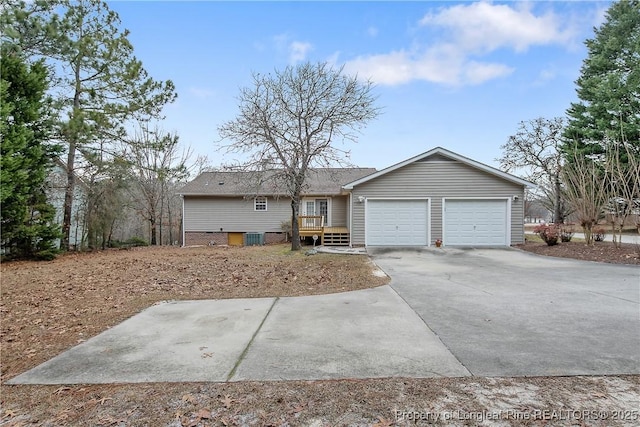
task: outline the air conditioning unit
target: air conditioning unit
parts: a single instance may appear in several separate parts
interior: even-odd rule
[[[244,245],[247,246],[264,245],[264,233],[253,232],[249,232],[244,234]]]

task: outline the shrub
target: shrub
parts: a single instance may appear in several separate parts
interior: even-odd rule
[[[60,251],[56,249],[46,249],[36,253],[33,258],[40,261],[50,261],[55,259],[59,253]]]
[[[562,225],[560,228],[560,236],[561,242],[570,242],[574,234],[575,234],[574,229],[572,224],[565,224],[567,225]]]
[[[138,237],[132,237],[130,238],[124,242],[124,245],[132,247],[143,246],[149,246],[149,244],[145,239]]]
[[[606,237],[606,233],[604,228],[598,228],[593,230],[593,237],[594,241],[600,242],[604,241],[605,237]]]
[[[557,227],[544,224],[535,227],[533,231],[540,236],[540,237],[548,246],[552,246],[557,244],[558,240],[558,231]]]

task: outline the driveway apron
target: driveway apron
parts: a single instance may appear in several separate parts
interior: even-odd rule
[[[392,286],[472,374],[481,376],[596,375],[640,373],[640,271],[638,267],[542,257],[512,249],[429,249],[419,250],[369,250],[375,262],[392,277]]]

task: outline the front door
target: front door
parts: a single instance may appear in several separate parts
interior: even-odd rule
[[[329,224],[329,199],[325,198],[320,198],[316,199],[304,199],[303,204],[303,216],[322,216],[324,220],[324,224],[325,226]]]

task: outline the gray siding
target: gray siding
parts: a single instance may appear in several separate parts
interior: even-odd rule
[[[267,211],[255,211],[253,199],[216,197],[204,197],[184,196],[184,223],[186,232],[214,232],[222,230],[226,232],[281,232],[281,222],[289,220],[291,215],[290,199],[284,198],[275,199],[268,196]]]
[[[253,199],[246,199],[239,197],[210,197],[184,196],[184,216],[185,232],[219,232],[221,227],[225,232],[281,232],[281,223],[290,219],[291,215],[291,208],[290,199],[285,197],[277,198],[268,197],[267,211],[254,211],[254,204]],[[347,226],[347,214],[348,196],[331,197],[331,212],[332,226]]]
[[[331,218],[332,222],[330,225],[334,227],[348,227],[347,211],[349,199],[347,195],[346,197],[332,197],[332,209]]]
[[[503,179],[457,161],[439,161],[432,159],[413,163],[357,186],[353,190],[353,225],[351,238],[352,244],[361,245],[365,244],[364,203],[357,202],[360,195],[368,198],[431,198],[431,241],[442,237],[442,200],[449,197],[478,198],[503,198],[518,195],[519,199],[511,204],[511,244],[518,244],[524,241],[523,207],[524,193],[523,186]]]

